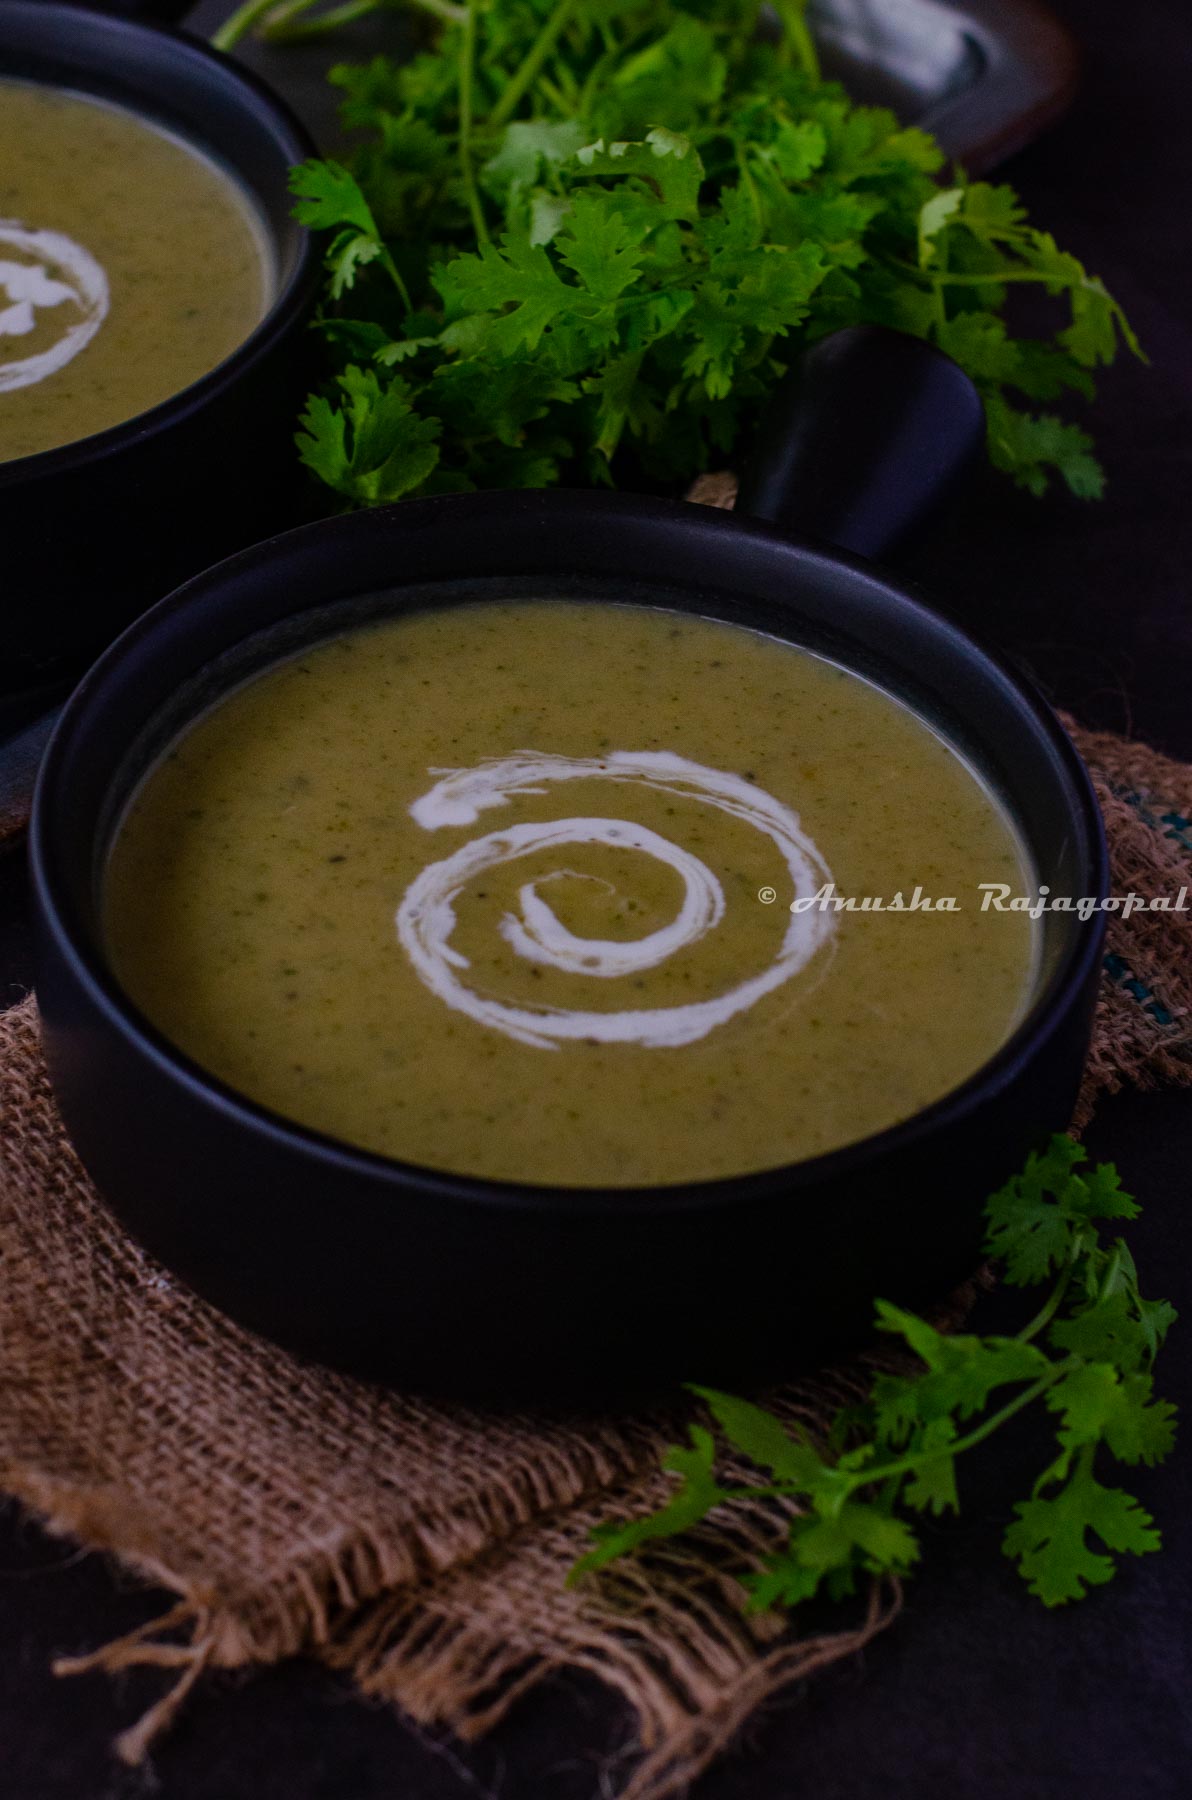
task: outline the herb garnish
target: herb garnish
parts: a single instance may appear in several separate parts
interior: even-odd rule
[[[1015,1337],[943,1335],[923,1319],[881,1300],[876,1308],[879,1328],[901,1338],[923,1365],[917,1373],[879,1375],[864,1405],[841,1410],[821,1442],[748,1401],[695,1386],[728,1444],[766,1474],[754,1484],[726,1486],[717,1479],[717,1439],[704,1425],[691,1424],[688,1445],[669,1450],[664,1465],[682,1478],[670,1504],[651,1516],[598,1527],[595,1547],[574,1567],[572,1580],[652,1541],[680,1535],[732,1501],[784,1497],[797,1503],[785,1544],[743,1577],[753,1610],[794,1606],[823,1591],[832,1600],[853,1592],[857,1576],[905,1576],[921,1556],[912,1516],[958,1509],[955,1460],[1037,1401],[1056,1415],[1057,1451],[1005,1532],[1004,1549],[1035,1594],[1050,1607],[1078,1598],[1116,1573],[1113,1555],[1158,1550],[1160,1535],[1136,1498],[1098,1479],[1097,1461],[1107,1455],[1122,1464],[1158,1463],[1173,1446],[1175,1408],[1153,1396],[1151,1364],[1176,1313],[1167,1302],[1143,1299],[1131,1253],[1120,1237],[1104,1245],[1096,1221],[1132,1219],[1140,1210],[1108,1163],[1077,1173],[1086,1156],[1078,1144],[1059,1136],[987,1202],[987,1252],[1001,1261],[1004,1280],[1015,1287],[1054,1282],[1035,1317]]]
[[[328,390],[310,400],[299,445],[304,462],[343,498],[358,504],[478,487],[547,486],[559,480],[675,484],[732,455],[785,366],[812,340],[853,322],[880,322],[934,340],[972,374],[986,401],[992,461],[1035,494],[1057,473],[1077,496],[1099,496],[1104,481],[1086,432],[1033,403],[1093,393],[1093,371],[1136,339],[1102,283],[1028,221],[1012,190],[952,175],[940,186],[944,157],[931,138],[821,79],[801,0],[779,0],[782,31],[767,33],[761,0],[408,0],[434,34],[433,46],[400,66],[387,59],[333,68],[348,125],[364,134],[349,171],[330,161],[311,161],[294,174],[300,219],[332,233],[322,323],[336,370]],[[249,0],[216,40],[225,46],[254,21],[275,38],[306,37],[375,9],[383,0],[354,0],[319,15],[311,0]],[[1055,328],[1042,337],[1014,335],[1004,317],[1009,297],[1027,287],[1046,295]]]

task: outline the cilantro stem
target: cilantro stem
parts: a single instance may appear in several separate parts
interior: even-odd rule
[[[584,82],[576,109],[578,117],[585,118],[590,114],[593,101],[610,71],[629,48],[643,36],[643,29],[630,32],[623,43],[617,43],[606,27],[604,33],[606,48],[591,68]]]
[[[536,87],[545,96],[564,119],[571,115],[574,110],[562,91],[546,73],[542,72],[538,75]]]
[[[763,229],[763,214],[756,183],[748,163],[747,146],[739,139],[734,139],[734,147],[740,182],[748,195],[759,232]]]
[[[1063,1376],[1076,1366],[1078,1359],[1069,1357],[1051,1367],[1048,1372],[968,1433],[934,1450],[917,1449],[891,1461],[865,1465],[846,1477],[847,1484],[840,1496],[841,1501],[861,1489],[891,1482],[916,1471],[936,1456],[955,1457],[973,1448],[1000,1429],[1004,1423],[1038,1399]],[[723,1499],[780,1497],[797,1497],[810,1491],[798,1482],[780,1482],[724,1490]]]
[[[259,37],[270,43],[287,44],[305,41],[325,35],[383,8],[387,0],[348,0],[311,19],[302,18],[318,4],[320,0],[246,0],[213,35],[210,40],[214,47],[225,52],[230,51],[251,31],[259,26]],[[407,5],[426,12],[448,24],[459,25],[464,22],[464,8],[450,0],[404,0]]]
[[[387,247],[383,247],[379,259],[380,263],[392,280],[408,312],[413,311],[413,303],[408,288],[399,271],[391,253]]]
[[[955,1457],[973,1448],[1000,1429],[1007,1421],[1033,1403],[1060,1379],[1078,1365],[1079,1358],[1068,1357],[1050,1367],[1048,1372],[968,1433],[933,1450],[920,1447],[888,1462],[867,1464],[845,1477],[845,1485],[839,1496],[842,1501],[858,1491],[879,1484],[895,1484],[892,1491],[895,1495],[902,1476],[918,1471],[924,1463],[938,1456]],[[782,1497],[801,1497],[811,1490],[799,1482],[781,1481],[727,1489],[721,1495],[724,1500]]]
[[[1111,1254],[1098,1293],[1098,1302],[1103,1301],[1114,1292],[1122,1263],[1122,1257],[1120,1245],[1116,1245]]]
[[[1037,1313],[1017,1335],[1018,1342],[1029,1343],[1042,1331],[1056,1313],[1064,1298],[1079,1258],[1085,1248],[1082,1237],[1078,1237],[1075,1242],[1066,1267],[1047,1300]]]
[[[902,258],[887,257],[882,259],[887,266],[898,273],[922,282],[927,279],[935,289],[945,286],[999,287],[1009,283],[1043,283],[1054,288],[1071,290],[1074,286],[1099,291],[1099,278],[1087,277],[1075,284],[1058,278],[1053,271],[1020,267],[1001,268],[987,273],[977,272],[951,272],[945,269],[926,270]]]
[[[408,4],[441,19],[449,24],[462,26],[465,22],[465,9],[463,5],[454,4],[452,0],[407,0]]]
[[[504,125],[510,120],[528,91],[538,78],[560,35],[569,22],[574,10],[575,0],[557,0],[555,5],[523,60],[504,87],[500,99],[489,115],[488,125],[494,129]]]
[[[568,115],[576,115],[580,90],[574,75],[563,58],[556,58],[551,71],[552,82],[556,91],[565,97],[565,110]]]
[[[318,0],[290,0],[279,8],[272,19],[268,20],[259,35],[270,43],[285,43],[298,42],[329,33],[373,12],[385,9],[388,0],[348,0],[311,20],[291,27],[290,19],[308,11]],[[405,0],[405,4],[414,9],[423,11],[449,25],[461,26],[465,18],[464,8],[450,0]]]
[[[310,11],[316,0],[292,0],[275,9],[273,16],[265,21],[259,34],[266,42],[278,44],[298,43],[327,34],[379,9],[384,0],[349,0],[312,19],[305,19],[301,16]]]
[[[467,0],[460,59],[459,80],[459,115],[458,154],[467,203],[478,243],[483,247],[489,245],[490,239],[475,178],[471,154],[476,36],[476,0]]]
[[[244,0],[243,4],[236,9],[212,35],[210,41],[214,48],[226,53],[233,49],[257,24],[277,8],[279,0]]]
[[[932,274],[931,279],[936,286],[999,286],[1016,282],[1044,283],[1056,288],[1070,287],[1071,284],[1058,280],[1054,273],[1043,270],[1019,269],[1003,269],[989,274],[975,273],[958,273],[941,272]],[[905,263],[905,268],[911,273],[911,265]],[[1087,281],[1078,285],[1089,286],[1093,284]]]
[[[776,8],[784,36],[795,53],[797,60],[811,80],[817,82],[821,79],[820,61],[814,40],[807,24],[806,15],[806,0],[778,0]]]
[[[921,1448],[889,1463],[864,1466],[849,1480],[849,1492],[883,1481],[892,1476],[915,1471],[934,1455],[954,1457],[967,1451],[995,1433],[1008,1420],[1039,1398],[1064,1375],[1077,1365],[1078,1359],[1069,1357],[1051,1367],[1047,1374],[1025,1389],[971,1432],[939,1447],[938,1452],[930,1452]]]
[[[258,35],[264,38],[273,38],[278,31],[284,32],[290,22],[301,17],[319,3],[319,0],[279,0],[260,27]]]

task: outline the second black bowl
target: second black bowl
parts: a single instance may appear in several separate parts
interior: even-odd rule
[[[125,423],[41,454],[0,462],[0,540],[3,550],[4,691],[43,683],[62,667],[77,669],[139,611],[220,555],[298,520],[303,482],[292,438],[304,385],[302,339],[314,297],[318,262],[306,232],[292,220],[287,171],[314,151],[303,128],[261,82],[196,40],[177,32],[53,0],[0,0],[0,73],[112,99],[201,147],[231,172],[254,201],[272,242],[277,281],[268,314],[236,352],[185,390]]]

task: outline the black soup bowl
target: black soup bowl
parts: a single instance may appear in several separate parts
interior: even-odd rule
[[[87,676],[68,704],[41,771],[31,835],[38,932],[37,987],[50,1072],[71,1137],[103,1193],[151,1251],[227,1313],[281,1343],[355,1371],[458,1396],[600,1396],[689,1379],[729,1383],[806,1363],[866,1334],[877,1294],[911,1304],[942,1298],[979,1258],[983,1199],[1070,1116],[1088,1043],[1103,931],[1101,914],[1045,913],[1035,987],[1021,1022],[991,1060],[939,1101],[890,1129],[813,1159],[736,1178],[632,1189],[556,1188],[454,1176],[365,1153],[269,1113],[203,1072],[140,1016],[107,967],[99,893],[113,827],[134,784],[178,730],[248,673],[362,618],[503,596],[630,600],[745,625],[828,656],[904,699],[966,758],[1010,810],[1039,880],[1058,895],[1103,896],[1107,877],[1100,817],[1083,767],[1053,715],[1017,674],[867,559],[708,507],[614,494],[554,491],[433,498],[301,528],[230,559],[140,618]],[[773,507],[812,489],[838,535],[871,545],[896,536],[950,477],[979,425],[950,365],[917,346],[863,332],[814,352],[788,430],[773,434],[743,498]],[[867,396],[862,429],[839,399],[860,381]],[[851,415],[852,475],[842,474],[840,421]]]
[[[254,207],[273,251],[272,303],[256,329],[224,362],[180,392],[126,422],[48,451],[0,462],[0,536],[4,559],[2,598],[5,664],[0,680],[8,691],[45,682],[63,666],[77,670],[137,613],[218,557],[300,519],[303,489],[291,439],[305,384],[303,341],[317,286],[318,262],[307,233],[292,218],[287,171],[314,152],[305,130],[263,83],[199,41],[173,30],[54,0],[0,0],[0,74],[113,101],[200,148],[226,169]]]

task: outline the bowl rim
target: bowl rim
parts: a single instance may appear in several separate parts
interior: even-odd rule
[[[69,740],[124,656],[161,632],[176,615],[202,605],[206,591],[319,539],[349,549],[354,535],[424,525],[434,514],[460,510],[507,515],[510,505],[527,502],[576,515],[604,535],[615,528],[616,517],[644,522],[682,521],[685,526],[739,538],[742,555],[751,544],[785,549],[808,569],[838,574],[841,569],[890,595],[917,617],[921,629],[949,638],[968,657],[987,666],[1032,717],[1067,779],[1087,847],[1087,894],[1106,897],[1110,870],[1103,821],[1089,773],[1054,711],[1006,656],[986,647],[914,590],[869,561],[809,538],[793,536],[763,522],[702,505],[606,491],[556,489],[529,493],[497,491],[410,501],[316,521],[259,543],[202,572],[137,618],[92,666],[66,703],[39,770],[29,832],[30,871],[38,921],[108,1024],[191,1098],[239,1128],[373,1187],[495,1210],[608,1214],[701,1211],[765,1200],[834,1183],[958,1124],[1012,1083],[1078,1006],[1102,953],[1107,918],[1102,908],[1085,921],[1074,915],[1070,941],[1010,1036],[964,1080],[902,1121],[817,1155],[737,1175],[630,1187],[568,1186],[460,1175],[363,1149],[286,1117],[249,1098],[197,1064],[145,1018],[117,981],[77,915],[57,869],[56,828]],[[367,585],[300,606],[294,616],[376,591]]]
[[[68,474],[137,444],[144,444],[185,421],[233,386],[283,338],[304,312],[316,289],[320,260],[310,232],[294,220],[292,230],[297,252],[290,270],[279,278],[276,292],[257,325],[221,362],[161,402],[99,431],[23,457],[0,460],[0,488]],[[6,77],[3,23],[5,13],[19,14],[41,27],[47,61],[51,63],[72,20],[85,21],[89,29],[108,33],[116,43],[132,36],[170,46],[169,54],[218,80],[247,110],[268,117],[292,166],[318,154],[314,141],[294,112],[256,73],[189,32],[68,0],[0,0],[0,81]],[[261,220],[276,253],[280,236]],[[197,148],[211,154],[207,146],[195,139]]]

